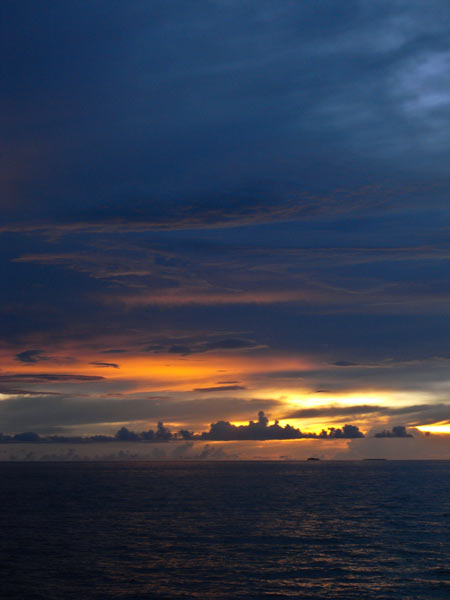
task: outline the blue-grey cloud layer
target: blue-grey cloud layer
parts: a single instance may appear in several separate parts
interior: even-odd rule
[[[114,362],[91,360],[107,374],[120,364],[119,356],[129,351],[184,356],[214,352],[310,354],[343,371],[298,375],[319,389],[351,389],[369,377],[371,386],[429,390],[440,404],[446,391],[444,369],[430,359],[448,357],[450,226],[448,203],[449,36],[450,6],[445,0],[376,2],[288,1],[111,3],[105,0],[64,3],[5,0],[1,5],[3,72],[0,99],[4,124],[2,146],[8,150],[1,174],[0,266],[3,287],[0,302],[2,341],[25,367],[41,361],[45,368],[33,381],[50,381],[54,348],[67,340],[92,347],[107,334],[119,341],[98,351],[118,350]],[[2,384],[25,384],[29,379],[2,374]],[[419,361],[419,369],[405,365],[405,361]]]

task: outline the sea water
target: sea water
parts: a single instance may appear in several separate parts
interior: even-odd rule
[[[179,599],[274,599],[315,598],[429,600],[450,598],[450,461],[277,462],[179,462],[37,463],[0,463],[1,578],[0,597],[4,600]]]

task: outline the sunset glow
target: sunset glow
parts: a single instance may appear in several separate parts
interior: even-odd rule
[[[2,161],[0,169],[0,436],[1,525],[0,600],[247,599],[344,600],[430,599],[449,597],[450,433],[450,126],[450,2],[446,0],[211,0],[194,2],[183,0],[3,0],[0,4]]]
[[[445,424],[440,424],[428,425],[416,426],[418,427],[416,428],[425,433],[430,432],[428,433],[445,434],[450,434],[450,424],[448,423],[443,423]]]
[[[448,265],[450,248],[446,240],[448,201],[447,129],[443,122],[445,61],[439,47],[428,44],[441,18],[415,29],[407,15],[416,8],[395,5],[390,12],[366,5],[353,9],[307,3],[245,8],[231,3],[208,3],[198,21],[188,4],[180,8],[125,5],[96,13],[96,1],[83,8],[57,3],[55,21],[27,6],[8,32],[11,71],[5,75],[5,145],[9,150],[4,169],[0,230],[2,286],[0,305],[0,431],[7,435],[114,435],[120,428],[151,432],[160,421],[173,431],[199,435],[220,421],[217,436],[282,437],[297,436],[338,430],[349,439],[407,439],[421,431],[445,435],[450,414]],[[236,431],[231,424],[245,425],[258,422],[253,429]]]

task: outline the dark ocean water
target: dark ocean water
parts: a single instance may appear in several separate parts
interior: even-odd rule
[[[1,487],[1,563],[0,596],[2,600],[25,599],[65,600],[189,598],[207,600],[231,598],[398,599],[450,599],[450,462],[229,462],[125,463],[0,463]]]

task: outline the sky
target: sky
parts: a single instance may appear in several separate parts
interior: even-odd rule
[[[123,426],[142,432],[161,420],[173,430],[205,431],[218,419],[243,424],[263,410],[269,418],[311,432],[352,423],[368,436],[401,424],[422,437],[429,430],[450,455],[450,429],[449,130],[450,4],[444,0],[358,0],[156,1],[76,0],[69,2],[3,0],[0,7],[2,56],[0,206],[0,432],[74,435],[110,434]]]

